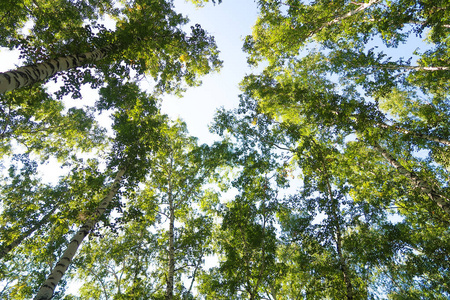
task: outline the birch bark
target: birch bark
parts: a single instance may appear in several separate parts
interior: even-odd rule
[[[68,246],[60,259],[56,264],[51,273],[41,287],[34,299],[37,300],[47,300],[52,298],[55,288],[68,268],[79,247],[83,240],[90,232],[97,222],[99,218],[105,211],[120,187],[120,182],[127,168],[121,168],[118,172],[115,178],[112,186],[107,195],[100,203],[97,209],[94,213],[85,223],[72,238]]]
[[[169,261],[169,267],[167,279],[166,294],[165,300],[172,300],[173,298],[174,275],[175,269],[175,258],[174,235],[174,230],[175,212],[174,201],[172,193],[171,178],[173,167],[173,161],[171,158],[171,162],[168,177],[168,193],[169,215],[169,247],[168,251]]]
[[[450,199],[442,195],[438,192],[427,182],[414,173],[409,171],[404,167],[387,151],[378,144],[374,142],[373,146],[377,151],[381,153],[384,158],[401,174],[406,177],[412,182],[414,186],[418,188],[425,194],[434,202],[448,214],[450,215]]]
[[[379,0],[371,0],[367,3],[358,3],[359,7],[354,10],[347,13],[343,15],[337,17],[332,20],[327,22],[315,31],[311,32],[310,36],[311,36],[319,32],[323,29],[329,26],[340,22],[367,9],[368,8],[377,3],[381,1]]]
[[[339,218],[337,213],[337,209],[335,204],[335,200],[333,198],[330,193],[331,200],[333,203],[333,216],[335,223],[336,235],[335,233],[336,250],[337,250],[340,267],[343,275],[344,282],[346,286],[346,296],[347,300],[354,300],[353,293],[353,287],[348,266],[342,252],[342,236],[339,222]]]
[[[418,71],[443,71],[450,70],[450,67],[446,66],[420,66],[400,65],[383,65],[382,64],[374,66],[380,69],[394,69],[392,70],[402,69]]]
[[[174,213],[175,213],[172,199],[169,200],[170,204],[169,213],[170,214],[169,225],[169,268],[167,281],[166,294],[166,300],[172,300],[173,298],[174,275],[175,269],[175,258],[174,251],[175,253],[174,242]],[[169,198],[171,198],[170,196],[169,194]]]
[[[334,237],[336,245],[340,267],[346,287],[346,296],[347,300],[353,300],[354,298],[353,286],[352,281],[350,275],[350,271],[347,264],[342,251],[342,237],[340,221],[340,211],[338,205],[338,200],[334,198],[331,185],[328,177],[328,173],[326,164],[324,160],[322,160],[323,170],[319,170],[322,174],[326,180],[327,192],[331,205],[331,212],[335,229],[335,235]]]
[[[417,138],[434,142],[450,146],[450,140],[445,139],[427,134],[422,134],[424,133],[417,132],[403,128],[395,123],[393,125],[389,125],[383,122],[379,121],[378,122],[374,121],[373,120],[373,125],[378,127],[380,128],[393,130],[400,133],[407,134],[408,134]],[[357,114],[352,114],[351,117],[355,119],[358,122],[360,122],[361,115]],[[336,115],[340,115],[341,113],[337,111],[331,111]],[[365,126],[362,122],[362,126]],[[338,123],[333,123],[336,124]]]
[[[415,137],[422,139],[431,141],[449,146],[450,146],[450,141],[448,140],[433,136],[416,132],[409,130],[408,130],[397,125],[388,125],[384,123],[376,123],[376,125],[382,128],[389,129],[405,134],[409,134]]]
[[[76,54],[49,60],[38,64],[21,67],[11,71],[0,73],[0,94],[3,94],[9,91],[34,84],[34,83],[42,81],[52,77],[54,75],[59,72],[86,65],[86,64],[98,61],[106,57],[110,53],[114,46],[112,45],[89,52],[80,54]]]

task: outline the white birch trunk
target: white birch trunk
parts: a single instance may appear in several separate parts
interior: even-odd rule
[[[173,201],[169,199],[170,203],[171,201],[169,211],[170,209],[169,215],[170,213],[169,230],[169,266],[167,282],[166,291],[166,295],[165,299],[168,300],[172,300],[173,298],[174,279],[175,269],[175,261],[174,234],[174,227],[175,215],[174,217],[175,211],[173,205]]]
[[[168,176],[168,189],[169,187],[168,193],[169,215],[169,247],[168,251],[169,261],[166,290],[165,300],[172,300],[173,298],[174,279],[175,269],[175,252],[174,241],[175,243],[174,231],[175,213],[174,200],[172,192],[171,178],[173,167],[173,160],[171,160],[170,170]]]
[[[354,10],[347,13],[328,22],[324,25],[323,25],[321,29],[327,26],[338,23],[339,22],[356,14],[366,9],[380,1],[381,0],[371,0],[367,3],[358,3],[359,7]]]
[[[336,248],[338,256],[340,266],[346,288],[346,296],[347,300],[354,300],[353,293],[353,287],[351,279],[350,272],[343,254],[342,249],[342,235],[340,227],[338,214],[335,205],[333,205],[333,217],[335,221],[336,237],[335,235]],[[335,201],[333,198],[331,201]]]
[[[325,175],[329,199],[331,204],[333,221],[335,228],[335,238],[336,248],[338,256],[340,267],[346,287],[346,296],[347,300],[354,300],[353,293],[353,287],[351,279],[350,272],[342,251],[342,235],[340,226],[340,219],[341,221],[339,205],[338,200],[333,197],[332,189],[327,172],[327,167],[324,160],[322,162],[323,166],[323,170],[321,173]]]
[[[37,300],[48,300],[52,298],[55,288],[68,268],[79,247],[83,240],[90,232],[97,222],[99,218],[105,211],[120,187],[120,182],[125,172],[125,168],[121,168],[115,178],[112,186],[108,194],[100,203],[96,211],[84,224],[73,237],[60,259],[56,264],[51,273],[41,287],[34,299]]]
[[[363,11],[375,4],[381,1],[379,0],[371,0],[367,3],[356,3],[360,6],[354,10],[349,12],[334,19],[325,23],[319,28],[310,33],[310,37],[311,36],[319,32],[323,29],[331,25],[338,23]]]
[[[42,81],[47,79],[59,72],[82,66],[91,63],[98,61],[106,57],[113,47],[111,44],[110,46],[89,52],[61,57],[33,65],[21,67],[11,71],[0,73],[0,94],[3,94],[9,91],[34,84],[34,83]]]
[[[405,129],[397,125],[388,125],[384,123],[376,123],[376,125],[382,128],[395,130],[395,131],[406,134],[409,134],[415,137],[435,142],[450,146],[450,141],[448,140],[437,137],[415,132],[410,130]]]
[[[440,194],[431,186],[424,180],[414,173],[409,171],[398,162],[397,160],[378,144],[374,144],[373,147],[382,154],[383,157],[401,174],[406,177],[412,182],[414,186],[418,188],[425,194],[442,209],[448,214],[450,215],[450,199]]]
[[[419,71],[443,71],[450,70],[450,67],[446,66],[420,66],[400,65],[385,65],[381,64],[377,66],[375,66],[381,69],[390,69],[394,70],[401,69]]]

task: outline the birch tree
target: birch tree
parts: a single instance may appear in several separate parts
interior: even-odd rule
[[[239,109],[233,113],[221,111],[216,118],[215,130],[240,137],[239,142],[252,148],[262,145],[270,149],[290,153],[291,164],[298,165],[301,176],[301,188],[297,195],[290,195],[277,212],[277,221],[281,223],[282,242],[277,245],[277,256],[283,267],[270,269],[279,271],[278,279],[267,283],[272,288],[267,298],[282,295],[289,299],[308,298],[366,298],[377,294],[372,291],[374,286],[384,286],[389,294],[414,295],[418,297],[431,297],[426,286],[433,283],[427,279],[428,272],[415,264],[421,255],[413,251],[421,244],[408,238],[413,228],[433,226],[446,231],[448,215],[422,191],[390,165],[389,161],[371,146],[370,142],[378,141],[389,144],[389,151],[400,156],[405,167],[425,176],[427,182],[437,183],[445,172],[443,168],[429,166],[422,160],[411,155],[409,145],[413,139],[418,146],[423,136],[399,137],[397,131],[376,125],[387,117],[373,105],[368,104],[346,95],[336,93],[331,83],[323,79],[307,77],[309,81],[305,80],[303,72],[271,73],[266,70],[261,76],[247,76],[243,85],[244,89]],[[226,284],[218,267],[205,278],[205,291],[212,291]],[[405,220],[398,223],[390,221],[393,214],[399,214]],[[432,259],[436,254],[428,251],[430,267],[438,261]],[[435,279],[441,282],[446,278],[445,272],[439,272]],[[415,291],[410,293],[404,287],[408,281]],[[442,250],[448,247],[445,242],[436,247]],[[420,145],[438,142],[426,139]],[[449,292],[444,288],[432,295]],[[311,83],[316,83],[314,91],[308,88]],[[424,230],[419,234],[423,239],[427,234]],[[394,270],[393,263],[399,267],[398,272]],[[323,219],[314,220],[318,213]],[[398,263],[401,259],[406,259],[405,263]],[[350,138],[353,133],[358,139]],[[402,286],[401,291],[395,284]]]
[[[9,299],[31,298],[37,291],[38,285],[44,281],[45,274],[49,272],[54,262],[55,257],[59,256],[69,237],[73,232],[73,227],[82,222],[87,208],[95,203],[98,191],[103,184],[103,179],[98,170],[98,164],[93,160],[83,162],[71,160],[69,174],[61,177],[56,184],[44,183],[44,179],[40,178],[35,170],[39,164],[22,154],[21,160],[13,161],[9,175],[2,180],[2,214],[0,219],[1,225],[2,254],[4,254],[0,263],[3,271],[1,278],[2,285],[6,288],[2,291],[2,296]],[[67,281],[64,278],[55,296],[57,300],[65,288]],[[68,166],[69,161],[65,161]]]
[[[34,299],[51,299],[56,287],[72,261],[83,240],[92,230],[104,215],[113,200],[117,195],[126,173],[128,184],[135,184],[145,174],[148,169],[147,155],[156,148],[158,137],[158,126],[162,120],[156,107],[156,102],[154,98],[140,91],[135,84],[128,83],[122,86],[122,94],[116,96],[126,98],[128,102],[117,103],[116,110],[114,117],[115,121],[113,127],[116,131],[116,135],[114,143],[112,147],[115,151],[115,155],[111,157],[109,167],[117,169],[114,179],[105,195],[91,211],[88,211],[84,221],[71,239],[60,259],[55,265],[47,279],[41,286]],[[115,99],[105,99],[112,103]]]
[[[218,199],[214,193],[205,191],[204,185],[211,178],[222,159],[223,155],[219,149],[211,148],[205,145],[197,146],[195,139],[187,135],[186,125],[179,120],[164,125],[161,149],[150,155],[151,163],[151,171],[146,177],[145,187],[128,192],[127,202],[122,216],[115,221],[121,227],[115,233],[106,229],[102,231],[107,240],[95,239],[83,250],[78,263],[80,267],[79,276],[84,282],[80,291],[86,296],[96,294],[101,299],[127,297],[164,299],[189,298],[194,296],[193,287],[202,268],[205,257],[211,253],[211,232],[212,218],[196,207],[209,205]],[[125,249],[133,249],[132,254]],[[188,280],[182,280],[186,275]]]
[[[146,74],[150,75],[159,89],[167,91],[180,91],[182,81],[189,85],[198,84],[198,76],[218,69],[220,62],[214,39],[203,30],[200,25],[192,26],[190,36],[179,28],[189,20],[174,12],[172,1],[139,1],[127,4],[120,12],[117,17],[115,31],[110,31],[103,27],[97,28],[98,33],[94,33],[94,29],[89,27],[84,30],[81,41],[75,39],[72,45],[67,41],[69,47],[62,48],[56,47],[60,51],[50,54],[51,44],[42,45],[42,50],[47,55],[36,57],[36,52],[27,51],[30,46],[26,43],[20,46],[24,49],[26,61],[32,65],[0,74],[0,92],[4,93],[18,87],[30,85],[42,80],[46,80],[58,72],[65,70],[74,70],[63,76],[65,85],[61,89],[60,94],[73,93],[73,97],[79,97],[79,86],[84,83],[88,83],[97,88],[105,77],[128,77],[132,69],[139,76]],[[90,68],[96,64],[96,73],[92,73],[90,69],[73,69],[79,67]],[[102,63],[97,62],[105,57]]]
[[[147,189],[155,191],[152,198],[157,200],[161,223],[167,223],[168,229],[158,229],[158,234],[161,238],[158,243],[162,251],[158,251],[158,260],[160,266],[158,272],[164,287],[164,299],[173,299],[177,297],[190,297],[193,293],[192,286],[196,279],[196,273],[201,269],[204,258],[211,253],[210,239],[212,219],[192,207],[199,204],[203,201],[209,201],[203,187],[214,174],[216,168],[221,164],[220,153],[214,155],[213,150],[205,145],[197,146],[194,138],[187,136],[186,125],[178,121],[166,129],[167,142],[162,147],[162,151],[157,153],[152,161],[152,169],[147,182]],[[192,284],[184,286],[181,280],[181,275],[188,275]]]

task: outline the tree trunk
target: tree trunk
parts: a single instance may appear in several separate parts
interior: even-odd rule
[[[409,171],[399,163],[396,159],[377,143],[373,143],[373,147],[379,152],[380,152],[385,159],[402,175],[408,178],[412,182],[414,186],[418,188],[448,214],[450,215],[450,199],[440,194],[431,186],[424,180],[414,173]]]
[[[343,275],[345,286],[346,284],[346,292],[347,300],[351,300],[354,299],[353,296],[353,288],[349,272],[348,267],[342,252],[342,238],[339,224],[337,224],[336,227],[336,245],[338,256],[340,267]]]
[[[174,235],[174,230],[175,212],[173,200],[171,193],[170,186],[169,187],[169,194],[168,198],[169,202],[169,253],[168,251],[169,259],[169,267],[167,279],[166,294],[165,300],[172,300],[173,298],[174,277],[175,267],[175,258]],[[170,185],[170,179],[169,182]]]
[[[343,20],[352,16],[359,13],[360,12],[365,10],[375,4],[381,1],[379,0],[371,0],[367,3],[358,3],[359,7],[354,10],[349,12],[330,21],[325,24],[322,28],[330,25],[338,23]]]
[[[73,237],[60,259],[56,264],[51,273],[41,287],[34,299],[37,300],[47,300],[52,298],[55,289],[57,285],[66,271],[69,265],[76,253],[83,240],[90,232],[105,211],[120,187],[120,182],[126,170],[125,168],[121,168],[118,172],[110,189],[107,196],[101,201],[97,209],[94,213],[77,232]]]
[[[342,235],[340,225],[341,218],[340,214],[340,210],[338,200],[333,196],[333,192],[331,184],[329,180],[329,173],[324,154],[320,150],[320,156],[323,169],[318,168],[318,171],[321,173],[326,184],[327,195],[328,195],[331,206],[331,212],[332,222],[334,226],[335,230],[335,236],[333,237],[335,241],[337,254],[338,254],[339,265],[343,276],[344,283],[346,287],[346,300],[354,300],[354,292],[349,269],[345,260],[342,250]]]
[[[34,83],[42,81],[50,78],[58,72],[67,70],[98,61],[104,58],[110,53],[114,46],[112,45],[92,51],[80,54],[76,54],[49,60],[38,64],[21,67],[11,71],[0,73],[0,94],[3,94],[9,91],[34,84]]]
[[[389,125],[382,121],[371,120],[370,122],[375,126],[380,128],[392,130],[400,133],[407,134],[417,138],[434,142],[450,146],[450,140],[431,135],[427,134],[420,133],[415,131],[403,128],[396,123],[392,125]],[[350,114],[350,118],[354,118],[361,129],[359,131],[363,131],[367,126],[365,123],[365,121],[361,122],[361,118],[367,120],[367,116],[361,115],[360,113]],[[342,115],[343,113],[337,110],[331,110],[332,113],[338,116]],[[337,126],[338,122],[334,120],[330,123]]]
[[[381,1],[379,0],[371,0],[367,3],[358,3],[359,7],[354,10],[347,13],[332,20],[327,22],[324,24],[319,28],[310,33],[310,37],[311,36],[319,32],[323,29],[331,25],[338,23],[363,11],[375,4]]]
[[[405,134],[408,134],[417,138],[418,138],[439,143],[449,146],[450,146],[450,141],[448,140],[433,136],[426,134],[419,133],[409,130],[408,130],[396,125],[388,125],[384,123],[376,123],[376,125],[382,128],[389,129]]]
[[[38,222],[32,227],[28,230],[24,232],[12,242],[1,250],[0,253],[0,259],[1,259],[17,246],[25,239],[28,237],[35,231],[48,221],[48,220],[52,215],[56,209],[57,208],[56,206]]]
[[[192,276],[192,279],[188,291],[187,289],[187,294],[190,295],[194,284],[197,272],[202,263],[203,253],[202,253],[199,258],[198,262],[194,269]]]
[[[379,127],[379,128],[388,129],[401,133],[410,135],[417,138],[434,142],[450,146],[450,141],[447,139],[445,139],[427,134],[420,133],[415,131],[403,128],[397,124],[389,125],[381,121],[372,121],[372,125]],[[360,123],[361,121],[361,115],[359,114],[352,114],[351,117],[355,118],[358,123],[358,124],[362,124],[359,126],[365,127],[364,122]],[[332,111],[335,115],[340,115],[341,113],[337,111]],[[338,123],[333,123],[336,124]]]
[[[336,248],[340,267],[346,287],[346,296],[347,300],[354,300],[353,293],[353,288],[349,271],[348,267],[342,252],[342,237],[340,225],[340,217],[338,213],[339,210],[337,204],[337,200],[333,197],[331,185],[327,177],[326,179],[328,192],[331,204],[332,214],[336,232],[335,231],[335,235]],[[325,169],[325,163],[323,163],[324,167]]]
[[[450,67],[446,66],[420,66],[400,65],[385,65],[382,64],[374,66],[383,69],[390,69],[394,70],[401,69],[411,70],[418,71],[445,71],[450,69]]]

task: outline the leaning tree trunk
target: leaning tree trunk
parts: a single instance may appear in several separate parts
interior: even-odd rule
[[[389,129],[405,134],[408,134],[412,136],[417,138],[434,142],[450,146],[450,142],[449,140],[434,136],[417,132],[403,128],[397,125],[389,125],[385,123],[379,122],[375,124],[380,128]]]
[[[112,186],[108,194],[100,203],[97,209],[94,213],[77,232],[70,242],[67,248],[47,279],[43,284],[34,299],[37,300],[47,300],[52,298],[55,289],[57,285],[66,271],[70,264],[84,238],[88,235],[105,211],[120,187],[120,182],[125,172],[125,168],[121,168],[115,178]]]
[[[359,7],[354,10],[347,13],[343,15],[337,17],[327,22],[320,27],[314,31],[310,33],[310,36],[314,35],[321,31],[323,29],[331,25],[339,23],[346,19],[351,17],[367,9],[373,5],[381,1],[379,0],[371,0],[367,3],[358,3]]]
[[[34,83],[42,81],[50,78],[58,72],[67,70],[98,61],[106,57],[114,47],[113,45],[109,45],[109,46],[89,52],[51,59],[44,62],[32,65],[21,67],[11,71],[0,73],[0,94],[3,94],[9,91],[34,84]]]
[[[418,188],[425,194],[442,209],[448,214],[450,215],[450,199],[442,195],[438,192],[427,182],[414,173],[409,171],[404,167],[387,151],[378,144],[374,142],[373,146],[376,150],[380,152],[385,159],[401,174],[407,178],[412,182],[414,186]]]
[[[17,246],[25,239],[31,235],[35,231],[40,228],[43,224],[45,224],[52,215],[56,209],[58,207],[54,206],[56,207],[54,208],[39,221],[36,224],[26,231],[22,233],[22,234],[9,244],[0,251],[0,260]]]
[[[398,70],[402,69],[418,71],[446,71],[450,69],[450,67],[446,66],[420,66],[400,65],[385,65],[382,64],[375,66],[381,69],[389,69]]]

